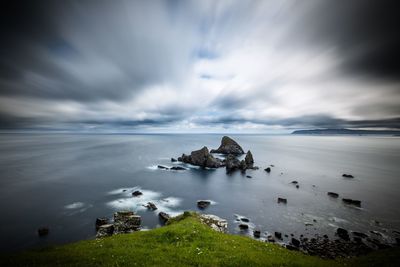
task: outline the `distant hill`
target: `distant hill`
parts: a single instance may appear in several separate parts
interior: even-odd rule
[[[310,130],[297,130],[293,132],[292,133],[292,134],[305,135],[389,135],[400,136],[400,131],[392,130],[361,130],[341,129],[314,129]]]

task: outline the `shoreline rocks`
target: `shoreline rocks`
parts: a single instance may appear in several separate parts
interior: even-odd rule
[[[95,223],[96,229],[97,231],[99,227],[103,225],[109,224],[109,219],[105,217],[100,217],[102,218],[97,218]]]
[[[141,221],[141,216],[137,215],[135,215],[133,211],[119,211],[115,213],[114,214],[114,232],[115,234],[124,233],[129,233],[134,231],[138,231],[140,229]]]
[[[199,218],[200,218],[201,222],[207,225],[217,232],[226,233],[227,233],[228,226],[228,222],[226,220],[219,217],[215,215],[209,214],[201,214]]]
[[[168,215],[168,214],[164,212],[160,212],[158,215],[160,220],[164,223],[165,223],[170,219],[170,215]]]
[[[146,208],[153,211],[158,209],[156,205],[152,202],[148,202],[147,205],[145,205]]]

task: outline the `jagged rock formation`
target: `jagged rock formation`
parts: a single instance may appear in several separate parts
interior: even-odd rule
[[[235,141],[229,137],[228,136],[224,136],[221,141],[221,144],[219,148],[217,149],[213,149],[212,148],[211,153],[232,154],[236,155],[243,154],[244,154],[244,152],[240,145]]]
[[[226,220],[219,217],[215,215],[207,214],[201,214],[200,217],[201,222],[202,222],[210,227],[214,230],[218,232],[226,233],[228,228],[228,223]]]
[[[100,218],[96,219],[96,225],[97,233],[96,237],[99,238],[112,235],[113,234],[129,233],[140,230],[141,220],[141,216],[135,214],[131,211],[119,211],[114,214],[114,224],[109,224],[107,218]]]
[[[219,159],[215,158],[214,156],[210,154],[208,149],[205,145],[202,149],[193,151],[192,150],[191,155],[188,155],[182,154],[182,156],[178,158],[178,162],[179,161],[202,167],[215,168],[221,167],[224,163]]]

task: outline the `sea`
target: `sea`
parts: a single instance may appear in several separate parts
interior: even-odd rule
[[[1,133],[0,141],[0,251],[13,251],[54,245],[95,238],[95,221],[97,217],[112,217],[116,211],[131,210],[142,216],[142,231],[163,226],[157,215],[161,210],[173,216],[189,210],[216,215],[228,221],[228,229],[231,234],[253,236],[253,230],[260,230],[262,234],[261,240],[277,231],[282,233],[284,242],[288,242],[291,237],[312,237],[316,235],[327,235],[332,239],[338,238],[335,233],[338,227],[353,231],[362,232],[388,243],[393,243],[400,232],[400,137],[390,136],[333,136],[271,135],[230,135],[246,152],[250,150],[259,169],[227,174],[224,168],[214,169],[205,169],[178,162],[171,162],[171,157],[175,158],[206,146],[210,149],[220,146],[222,134],[123,134]],[[197,207],[197,200],[211,200],[211,205],[203,211]],[[361,207],[345,204],[341,198],[349,198],[361,201]],[[249,230],[240,230],[239,225],[243,217],[249,219]],[[186,167],[181,171],[159,169],[157,165]],[[49,227],[49,235],[39,238],[37,230],[41,227]],[[146,210],[146,202],[154,202],[159,208],[155,211]],[[134,190],[139,190],[144,194],[139,197],[131,196]],[[287,204],[277,203],[277,197],[287,198]],[[334,192],[340,194],[338,198],[329,197],[326,192]],[[351,174],[355,178],[343,178],[344,173]],[[264,169],[268,167],[272,170],[269,174]],[[298,189],[292,182],[297,181]]]

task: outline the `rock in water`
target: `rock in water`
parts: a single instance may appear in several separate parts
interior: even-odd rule
[[[251,151],[249,150],[246,155],[245,158],[246,167],[248,168],[252,168],[254,163],[254,161]]]
[[[140,229],[141,221],[141,216],[135,215],[134,212],[130,211],[120,211],[115,213],[114,214],[114,231],[116,234],[123,233],[128,233],[139,230]]]
[[[114,232],[114,225],[112,224],[105,224],[100,226],[97,231],[96,238],[100,238],[108,236],[111,236]]]
[[[299,247],[300,245],[300,241],[298,239],[294,238],[291,239],[291,244],[296,247]]]
[[[132,196],[137,197],[143,195],[143,193],[141,191],[137,190],[133,192],[132,191]]]
[[[328,192],[327,195],[334,198],[338,198],[339,196],[340,195],[334,192]]]
[[[361,202],[360,200],[356,200],[344,198],[343,197],[342,201],[347,204],[352,205],[354,205],[359,207],[361,206]]]
[[[350,174],[343,174],[342,177],[347,178],[354,178],[354,176]]]
[[[40,237],[45,236],[49,234],[49,228],[46,227],[42,227],[38,229],[38,234]]]
[[[267,173],[270,173],[271,171],[270,167],[268,167],[264,169]]]
[[[171,170],[186,170],[186,168],[179,166],[174,166],[169,169]]]
[[[250,227],[246,224],[239,224],[239,228],[242,230],[246,230]]]
[[[218,232],[226,233],[227,231],[228,225],[227,221],[217,216],[209,214],[201,214],[200,216],[200,220],[205,224],[212,228],[214,230]]]
[[[228,136],[224,136],[221,141],[221,144],[219,148],[211,150],[211,153],[231,154],[235,154],[236,155],[240,154],[244,154],[244,152],[240,145],[235,141],[229,137]]]
[[[228,173],[234,172],[233,171],[241,168],[241,163],[234,155],[230,154],[231,155],[228,155],[225,161],[226,171]]]
[[[282,198],[278,197],[277,203],[280,203],[287,204],[287,199],[286,198]]]
[[[209,153],[208,149],[205,145],[202,149],[198,150],[192,151],[190,156],[184,154],[180,157],[177,159],[180,161],[194,165],[202,167],[215,168],[221,167],[222,163],[220,159],[215,158]]]
[[[172,158],[171,157],[171,162],[176,162],[177,160],[178,159]]]
[[[108,224],[109,222],[108,218],[104,217],[100,218],[97,218],[95,223],[96,229],[97,231],[99,227],[103,225]]]
[[[282,235],[281,232],[275,232],[274,234],[276,238],[281,239],[282,239]]]
[[[145,205],[146,208],[150,210],[157,210],[157,206],[152,202],[148,202],[147,205]]]
[[[170,218],[170,217],[167,213],[163,212],[160,212],[158,215],[160,220],[164,223],[166,223]]]
[[[350,238],[347,230],[342,228],[338,228],[336,232],[337,236],[338,236],[342,239],[346,240],[350,240]]]
[[[253,236],[256,238],[260,238],[261,236],[261,231],[259,230],[254,230],[253,232]]]
[[[156,166],[160,169],[167,169],[168,171],[169,168],[165,166],[161,165]]]
[[[210,201],[206,200],[200,200],[196,202],[198,203],[197,204],[198,208],[203,209],[207,208],[211,203]]]

